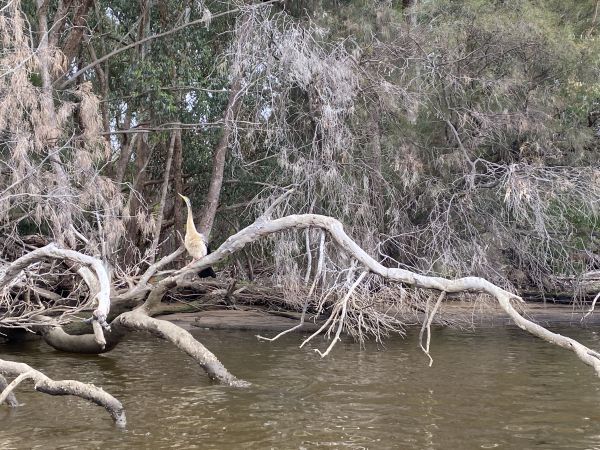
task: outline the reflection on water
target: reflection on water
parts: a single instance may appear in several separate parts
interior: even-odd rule
[[[142,335],[132,336],[109,354],[98,356],[79,356],[56,352],[40,342],[0,346],[0,358],[23,361],[57,379],[72,378],[100,385],[124,402],[129,420],[126,430],[117,430],[104,410],[79,399],[51,397],[31,391],[31,384],[17,388],[18,399],[26,405],[15,410],[0,407],[0,448],[122,448],[309,449],[314,448],[431,449],[500,448],[515,449],[600,448],[600,383],[591,370],[566,351],[545,343],[518,330],[494,328],[470,332],[434,329],[432,345],[433,367],[427,367],[428,360],[417,347],[417,332],[409,332],[407,339],[389,340],[384,350],[371,346],[361,352],[355,343],[344,341],[323,361],[311,350],[298,349],[301,336],[287,336],[273,343],[259,342],[250,332],[200,331],[194,332],[234,374],[253,383],[250,389],[234,389],[211,384],[201,370],[169,343]],[[600,348],[600,338],[591,330],[567,329],[565,333],[584,340],[593,347]]]

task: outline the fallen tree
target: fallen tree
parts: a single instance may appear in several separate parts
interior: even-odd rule
[[[186,289],[201,291],[204,285],[190,276],[220,262],[262,240],[273,243],[272,259],[278,272],[289,272],[281,303],[302,313],[298,328],[309,314],[323,314],[326,321],[302,346],[318,335],[334,336],[319,356],[328,356],[344,331],[360,341],[402,332],[404,323],[396,312],[407,305],[421,312],[421,346],[428,355],[431,339],[430,328],[443,302],[453,294],[478,293],[494,300],[519,327],[551,343],[569,349],[600,376],[600,354],[570,338],[552,332],[526,318],[517,309],[522,297],[486,279],[493,271],[473,272],[466,259],[488,261],[483,244],[489,240],[478,229],[500,230],[508,239],[506,246],[528,253],[526,234],[513,241],[512,220],[502,216],[483,227],[476,219],[490,216],[490,207],[521,219],[520,229],[534,229],[544,237],[530,260],[535,263],[559,258],[544,251],[562,222],[553,220],[558,197],[561,212],[578,202],[584,219],[592,215],[598,192],[595,167],[565,170],[516,160],[493,163],[481,158],[477,142],[466,142],[465,136],[474,134],[444,119],[448,152],[458,164],[441,189],[426,180],[440,180],[440,173],[422,167],[437,167],[442,157],[429,162],[407,147],[398,153],[405,162],[387,160],[382,157],[380,112],[394,117],[403,108],[376,102],[362,113],[372,117],[365,137],[374,147],[350,149],[349,144],[364,133],[350,125],[366,122],[350,114],[364,99],[392,95],[398,105],[405,105],[403,88],[391,89],[388,79],[364,68],[341,45],[332,51],[319,43],[317,29],[303,27],[284,14],[271,15],[265,3],[240,7],[231,48],[230,91],[220,119],[211,117],[221,129],[210,174],[192,166],[184,174],[182,129],[203,130],[205,111],[196,124],[155,122],[145,107],[118,97],[118,117],[109,118],[108,74],[100,63],[128,49],[136,49],[126,66],[135,66],[149,58],[147,42],[217,18],[202,6],[201,17],[150,36],[151,10],[140,3],[140,14],[134,13],[138,40],[98,57],[90,44],[91,62],[73,75],[69,69],[84,26],[71,28],[63,53],[59,47],[63,28],[69,23],[86,23],[90,7],[53,11],[49,3],[39,0],[35,15],[38,28],[32,29],[17,0],[1,9],[0,29],[4,47],[0,62],[9,69],[0,81],[2,118],[6,149],[0,181],[0,219],[3,259],[0,263],[0,328],[25,329],[40,334],[48,344],[60,351],[96,354],[112,351],[129,332],[142,331],[167,340],[198,363],[213,381],[238,388],[249,384],[230,373],[212,352],[181,327],[155,317],[173,294]],[[177,207],[178,193],[197,188],[208,177],[210,187],[199,223],[208,237],[221,200],[221,190],[226,181],[252,183],[266,189],[248,202],[224,206],[223,211],[251,205],[259,212],[290,179],[299,199],[278,208],[280,218],[272,219],[279,199],[249,227],[232,222],[235,232],[213,253],[180,270],[183,248],[169,226],[181,231],[183,221]],[[0,374],[17,377],[9,383],[0,378],[3,400],[16,407],[13,389],[30,376],[44,392],[78,395],[104,405],[119,424],[122,407],[89,385],[55,382],[29,367],[6,361],[0,363]],[[254,164],[277,155],[283,166],[274,180],[224,180],[228,148],[254,147],[257,142],[265,144],[266,154],[256,153]],[[251,99],[266,97],[267,103],[243,104],[249,89],[264,90],[261,76],[280,81],[273,92],[252,91]],[[405,175],[402,190],[394,187],[397,172],[387,181],[382,166],[393,163]],[[79,322],[83,313],[93,332],[73,334],[64,327]],[[445,278],[420,274],[419,269],[434,273],[479,273],[482,277]],[[451,265],[434,272],[439,253],[453,253]],[[302,103],[300,93],[309,114],[289,114],[288,103]],[[23,229],[46,235],[35,242],[23,242]],[[195,161],[205,156],[188,140],[188,159]],[[553,264],[532,264],[539,281]],[[231,282],[224,291],[225,300],[243,292]],[[250,128],[259,111],[263,119],[254,131],[265,135],[255,139]],[[305,251],[299,251],[296,230],[305,230]],[[366,178],[362,151],[372,156]],[[404,213],[418,204],[422,211],[412,218]],[[75,77],[94,67],[96,77]],[[384,189],[393,205],[380,203]],[[290,263],[300,254],[306,266]],[[393,214],[385,220],[383,210],[389,206]],[[242,139],[242,124],[250,134]],[[292,210],[310,214],[285,215]],[[285,295],[294,286],[294,299]],[[172,177],[176,188],[168,195]],[[342,220],[355,240],[344,232]],[[317,210],[341,219],[316,214]],[[292,239],[272,239],[275,234]],[[565,193],[557,187],[572,186]],[[121,106],[128,105],[122,119]]]
[[[386,267],[371,257],[346,234],[341,223],[334,218],[312,214],[293,215],[271,220],[268,211],[251,225],[227,239],[216,251],[193,264],[175,272],[153,284],[148,280],[172,255],[167,256],[149,268],[137,285],[105,302],[110,294],[106,271],[99,261],[72,251],[60,249],[51,244],[17,259],[6,268],[0,282],[4,289],[5,298],[10,295],[7,289],[25,267],[46,258],[61,258],[89,265],[99,288],[94,297],[100,301],[92,316],[92,322],[100,322],[108,313],[109,304],[140,299],[144,301],[132,310],[120,314],[108,325],[95,327],[96,334],[69,335],[47,315],[28,315],[28,322],[38,321],[31,328],[39,332],[50,346],[64,351],[88,353],[103,353],[115,347],[129,331],[145,331],[169,341],[196,361],[213,381],[240,388],[249,384],[229,373],[216,357],[187,331],[167,321],[152,318],[153,311],[158,309],[167,292],[181,284],[185,284],[191,274],[222,261],[251,243],[275,233],[292,230],[315,228],[326,232],[337,251],[346,253],[353,262],[353,275],[348,278],[351,282],[344,295],[324,294],[331,299],[329,318],[318,331],[306,339],[305,344],[318,334],[336,332],[327,350],[318,353],[323,357],[331,351],[348,321],[348,317],[351,311],[363,308],[355,293],[368,274],[399,284],[397,291],[399,300],[404,285],[440,292],[437,304],[431,311],[427,308],[424,327],[428,330],[436,310],[446,293],[477,292],[491,296],[520,328],[548,342],[573,351],[581,361],[593,368],[600,377],[600,354],[571,338],[552,332],[522,316],[512,303],[523,301],[519,296],[478,277],[466,277],[455,279],[425,276],[408,270]],[[30,369],[16,370],[14,364],[0,363],[0,373],[7,375],[21,375]],[[376,320],[393,325],[395,318],[379,311]],[[425,350],[429,349],[429,337]],[[353,276],[359,270],[361,275]]]

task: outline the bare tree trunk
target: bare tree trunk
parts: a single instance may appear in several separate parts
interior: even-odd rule
[[[133,311],[121,314],[113,323],[132,331],[146,331],[158,337],[168,340],[190,356],[203,368],[211,379],[222,384],[238,387],[244,387],[249,386],[249,383],[239,379],[229,373],[216,356],[200,343],[188,332],[182,328],[168,321],[155,319],[146,314],[144,309],[140,308]]]
[[[89,10],[93,4],[93,0],[85,0],[80,1],[75,12],[69,34],[66,39],[65,44],[63,48],[63,52],[70,63],[75,56],[76,56],[82,41],[83,35],[86,28],[87,16]]]
[[[149,263],[150,265],[154,263],[160,239],[164,212],[167,196],[174,150],[178,137],[182,131],[176,129],[172,134],[168,150],[166,165],[164,173],[164,179],[159,202],[159,209],[157,214],[156,227],[154,238],[150,248]]]
[[[183,181],[183,149],[181,132],[177,136],[177,141],[175,146],[174,163],[174,182],[175,190],[174,195],[176,199],[180,198],[175,194],[179,193],[184,194]],[[174,242],[174,246],[178,247],[180,243],[177,232],[183,229],[184,220],[183,219],[183,209],[179,207],[176,200],[173,207],[174,227],[175,233],[173,233]]]
[[[204,234],[208,239],[210,235],[218,207],[223,180],[224,171],[229,139],[234,124],[233,123],[239,109],[240,98],[242,94],[241,82],[239,78],[233,82],[231,89],[227,106],[224,117],[224,124],[222,134],[213,155],[213,164],[210,184],[205,203],[199,223],[198,231]]]
[[[167,291],[172,288],[187,275],[216,264],[233,253],[242,249],[247,245],[271,234],[292,229],[319,228],[327,232],[340,250],[350,255],[369,271],[388,280],[419,288],[432,289],[449,293],[469,291],[483,292],[495,298],[503,309],[520,328],[550,343],[569,349],[576,353],[580,360],[594,368],[596,373],[600,378],[600,354],[575,340],[550,331],[543,327],[525,318],[512,306],[511,302],[523,300],[519,297],[479,277],[466,277],[452,280],[439,277],[424,276],[408,270],[385,267],[369,255],[344,232],[342,224],[334,218],[313,214],[294,215],[272,220],[268,219],[269,211],[257,219],[254,223],[229,238],[214,252],[168,277],[160,281],[149,294],[145,304],[148,309],[159,303]]]

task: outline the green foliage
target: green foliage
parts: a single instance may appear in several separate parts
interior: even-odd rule
[[[595,248],[592,227],[596,227],[600,120],[600,40],[594,19],[596,0],[416,0],[409,9],[404,1],[331,0],[291,0],[253,15],[232,14],[212,21],[209,26],[193,26],[115,55],[101,65],[109,84],[104,87],[96,70],[85,73],[103,102],[109,127],[119,129],[140,125],[153,130],[147,141],[153,152],[146,169],[148,181],[162,179],[170,131],[183,123],[183,183],[198,210],[202,206],[211,176],[213,152],[220,137],[232,79],[240,77],[246,88],[230,146],[221,198],[223,205],[255,205],[221,210],[214,235],[218,241],[249,221],[285,186],[295,183],[298,194],[281,208],[282,213],[313,211],[337,216],[371,253],[384,251],[387,259],[422,270],[455,275],[475,273],[505,281],[508,275],[489,268],[519,266],[536,282],[553,272],[568,273],[575,267],[570,254],[575,247]],[[207,12],[199,2],[149,2],[150,12],[144,16],[143,1],[101,0],[87,19],[91,46],[98,57],[148,36],[202,17]],[[132,152],[122,189],[128,193],[140,171],[136,151]],[[289,253],[305,243],[272,241],[264,248],[267,261],[281,248]],[[160,201],[156,182],[141,191],[142,204],[155,205]],[[111,140],[114,161],[129,142],[128,135],[115,135]],[[235,7],[234,1],[207,5],[213,14]],[[83,46],[76,63],[79,67],[93,57]],[[41,86],[38,73],[30,72],[31,85]],[[55,12],[59,2],[50,2],[49,15]],[[251,20],[250,30],[241,30],[245,20]],[[32,20],[36,10],[25,10]]]

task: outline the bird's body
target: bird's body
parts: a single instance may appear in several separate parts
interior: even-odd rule
[[[192,221],[191,228],[189,223],[191,219],[188,219],[188,224],[186,227],[186,233],[184,241],[184,245],[189,254],[196,260],[197,260],[207,255],[207,247],[204,236],[200,233],[196,231]]]
[[[195,226],[193,218],[193,214],[190,201],[188,197],[179,194],[186,203],[188,212],[186,226],[186,232],[184,240],[184,245],[189,254],[192,256],[193,260],[191,264],[204,257],[210,252],[206,238],[202,233],[198,232]],[[215,273],[211,267],[208,267],[200,272],[199,276],[204,278],[209,276],[216,277]]]

